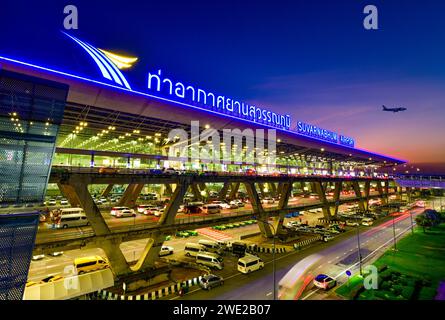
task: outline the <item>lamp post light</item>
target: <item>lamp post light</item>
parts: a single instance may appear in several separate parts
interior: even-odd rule
[[[360,271],[360,275],[362,275],[362,259],[360,243],[359,228],[359,224],[358,221],[356,227],[357,233],[357,237],[358,251],[359,267]]]
[[[267,223],[273,230],[273,260],[272,264],[273,268],[273,300],[276,300],[276,283],[275,264],[275,255],[276,249],[275,244],[276,230],[274,226],[269,222],[266,220],[261,220],[255,217],[253,218],[260,222]]]

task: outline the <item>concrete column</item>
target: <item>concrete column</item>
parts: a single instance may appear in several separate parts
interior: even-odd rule
[[[283,187],[283,182],[279,182],[276,189],[276,194],[278,194],[278,195],[282,193]]]
[[[140,193],[143,188],[144,184],[129,184],[126,189],[124,193],[120,199],[117,205],[120,206],[134,206],[136,205],[136,201]]]
[[[71,184],[71,185],[77,196],[80,202],[80,205],[83,209],[86,215],[88,220],[92,227],[96,235],[102,235],[109,234],[110,231],[100,211],[95,203],[92,198],[89,192],[86,184],[79,182]]]
[[[265,237],[269,238],[273,236],[273,233],[269,224],[264,222],[263,221],[267,221],[268,219],[267,213],[264,210],[262,206],[256,189],[254,185],[254,183],[245,183],[245,185],[249,198],[251,202],[254,215],[258,216],[259,220],[258,221],[258,225],[260,229],[260,230]]]
[[[341,182],[336,182],[336,184],[334,192],[334,203],[332,204],[329,203],[326,197],[325,187],[323,186],[321,182],[314,182],[313,185],[315,188],[315,190],[319,197],[323,205],[322,210],[323,210],[323,214],[326,220],[330,220],[337,215],[338,211],[341,187]]]
[[[180,205],[182,202],[190,184],[182,178],[176,186],[175,190],[172,195],[169,202],[159,220],[158,225],[166,225],[173,224],[176,215]]]
[[[63,184],[62,185],[59,181],[57,184],[57,185],[62,195],[67,199],[71,206],[72,207],[79,207],[80,205],[80,201],[75,190],[74,189],[71,185]]]
[[[238,182],[236,183],[232,183],[231,186],[231,190],[229,195],[229,199],[232,200],[236,198],[236,195],[239,189],[240,183]]]
[[[141,255],[136,264],[130,267],[133,272],[138,271],[153,267],[155,262],[159,257],[159,253],[165,239],[165,233],[157,232],[151,236],[144,249]]]
[[[388,203],[387,193],[385,196],[383,189],[381,182],[382,181],[378,181],[377,185],[377,189],[382,201],[382,204],[385,205]]]
[[[269,188],[269,192],[270,196],[275,197],[277,196],[277,187],[275,183],[271,182],[272,183],[268,183]]]
[[[223,186],[218,195],[218,199],[221,200],[221,201],[226,199],[227,193],[229,189],[230,185],[230,183],[228,182],[224,182]]]
[[[129,265],[124,256],[120,248],[121,240],[116,238],[114,239],[104,240],[97,243],[97,246],[104,250],[105,253],[110,264],[111,269],[116,276],[120,276],[128,274],[131,272]]]
[[[289,198],[292,194],[292,183],[287,182],[282,184],[282,190],[280,194],[280,198],[278,206],[278,209],[282,209],[287,207]]]
[[[355,194],[358,199],[359,197],[359,209],[362,211],[366,211],[367,208],[365,208],[365,200],[362,199],[362,193],[360,189],[359,182],[357,181],[352,181],[352,186]]]
[[[199,187],[200,191],[202,191],[206,190],[206,184],[204,183],[199,183]]]
[[[170,184],[166,184],[164,185],[165,187],[164,195],[169,196],[173,193],[172,186]]]
[[[115,184],[108,184],[108,185],[105,189],[101,194],[102,197],[107,197],[112,190],[112,189],[114,185]]]
[[[196,183],[192,183],[194,184],[191,184],[191,189],[194,196],[194,199],[199,201],[200,200],[202,199],[201,193],[199,189],[197,184]]]

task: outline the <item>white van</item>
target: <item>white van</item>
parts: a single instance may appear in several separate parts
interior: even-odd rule
[[[205,265],[214,268],[218,268],[216,269],[222,270],[224,266],[223,262],[223,258],[218,255],[214,253],[202,252],[201,252],[197,254],[196,259],[196,263],[199,264]]]
[[[224,254],[223,253],[223,250],[219,244],[215,241],[208,240],[204,239],[202,239],[198,241],[198,245],[199,244],[205,247],[205,251],[216,253],[220,255]]]
[[[246,254],[246,255],[238,260],[238,271],[245,274],[255,271],[264,267],[264,262],[258,257],[254,255],[248,254]]]
[[[186,256],[192,257],[190,256],[196,257],[199,252],[205,251],[205,247],[197,243],[186,243],[184,250]]]
[[[220,213],[221,209],[220,205],[216,204],[207,204],[203,206],[203,212],[209,214]]]
[[[362,225],[365,226],[369,226],[373,225],[373,219],[371,218],[363,218],[361,222]]]
[[[82,208],[78,207],[74,208],[64,208],[56,209],[51,212],[56,213],[57,213],[63,216],[63,215],[80,214],[84,214],[84,212]]]
[[[63,228],[78,227],[90,225],[85,214],[69,214],[67,215],[62,215],[59,221],[56,225],[56,228]]]

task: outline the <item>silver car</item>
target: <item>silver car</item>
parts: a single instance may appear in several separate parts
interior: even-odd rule
[[[209,290],[214,287],[218,286],[222,286],[224,283],[224,281],[222,277],[216,275],[210,274],[204,276],[200,279],[199,284],[203,289]]]

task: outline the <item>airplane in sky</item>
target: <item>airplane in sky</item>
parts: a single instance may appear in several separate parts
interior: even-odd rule
[[[395,108],[388,108],[384,105],[382,105],[383,109],[383,111],[385,111],[394,112],[394,113],[407,110],[408,109],[403,107]]]

